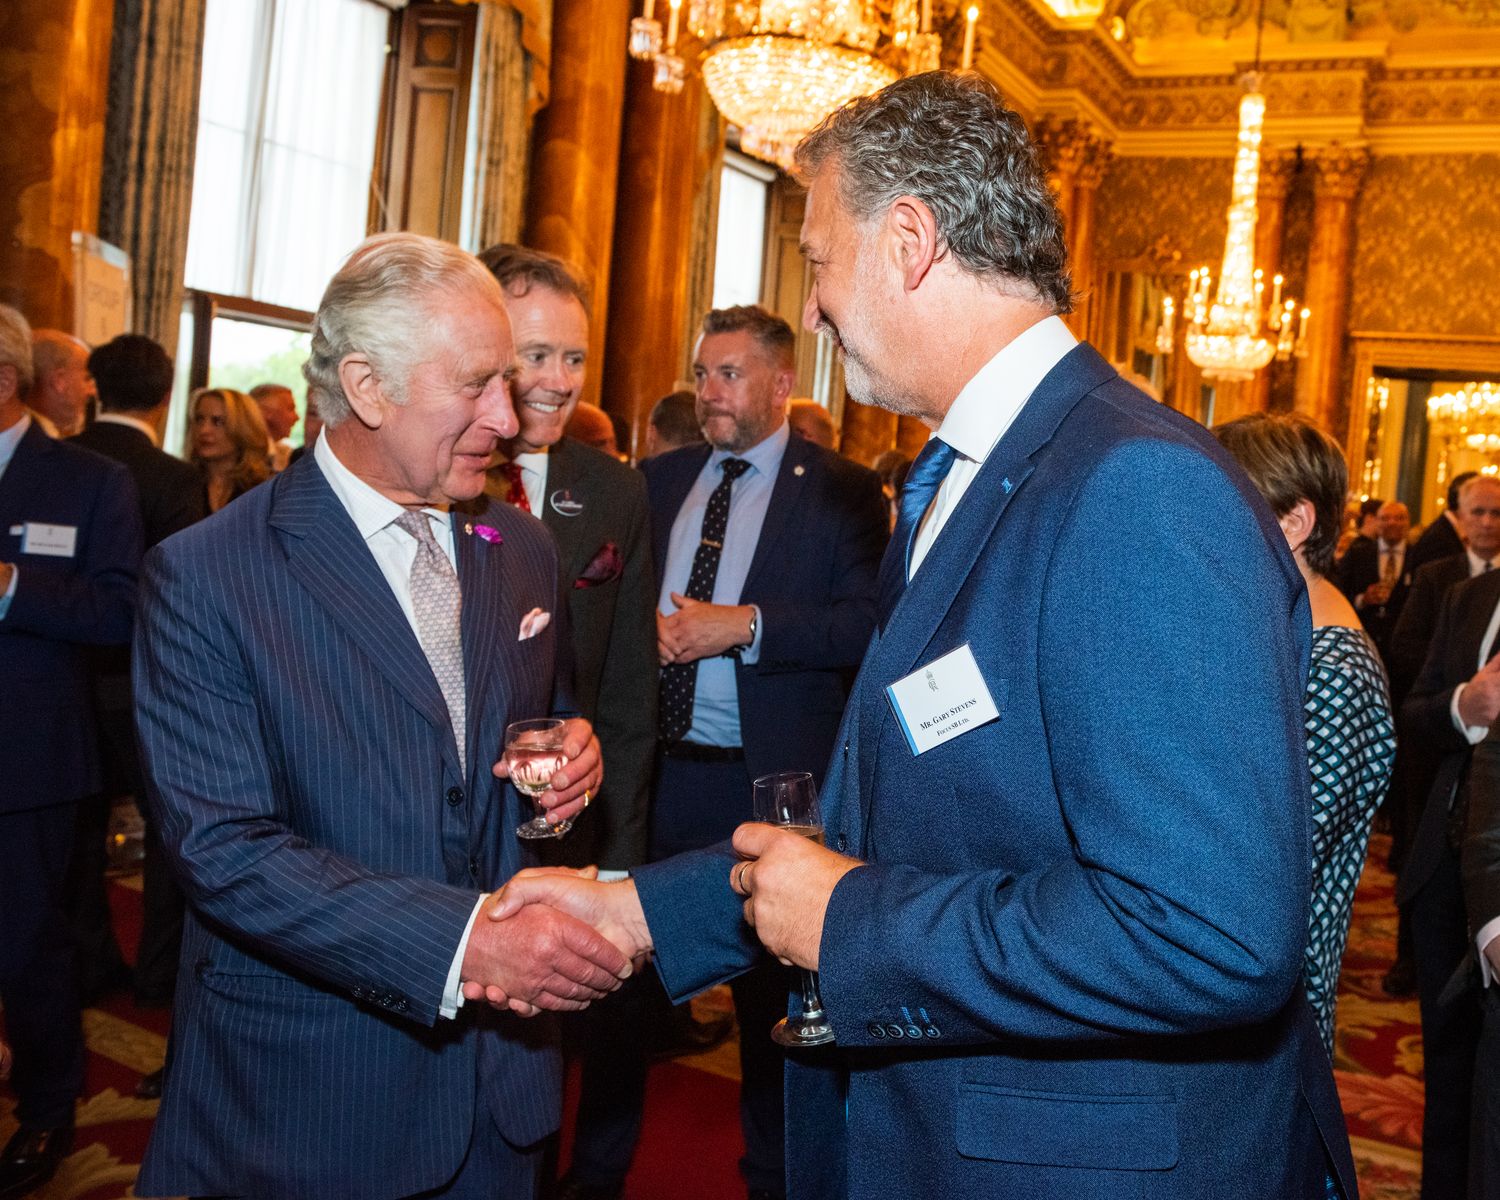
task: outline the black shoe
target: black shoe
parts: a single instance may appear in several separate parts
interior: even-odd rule
[[[134,1097],[145,1100],[157,1100],[161,1098],[163,1087],[164,1068],[160,1068],[142,1077],[134,1091]]]
[[[592,1184],[581,1182],[568,1173],[559,1181],[554,1194],[554,1200],[620,1200],[624,1189],[623,1181],[612,1184]]]
[[[71,1151],[73,1140],[73,1126],[54,1129],[30,1129],[23,1127],[14,1134],[0,1154],[0,1200],[16,1200],[31,1193],[52,1178],[60,1162]]]
[[[1416,983],[1413,963],[1407,960],[1398,959],[1382,979],[1381,987],[1386,994],[1394,998],[1405,998],[1416,994]]]

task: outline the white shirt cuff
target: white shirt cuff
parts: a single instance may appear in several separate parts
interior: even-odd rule
[[[454,1019],[465,1001],[461,991],[461,970],[468,942],[481,907],[489,896],[481,895],[477,899],[458,946],[448,974],[443,995],[440,1002],[439,1017]]]
[[[604,869],[600,869],[597,874],[598,881],[603,882],[616,882],[624,880],[630,877],[630,870]]]
[[[1476,944],[1478,951],[1481,972],[1484,986],[1489,987],[1494,981],[1494,973],[1489,960],[1484,951],[1491,941],[1500,936],[1500,915],[1485,924],[1476,935]]]
[[[751,604],[755,611],[755,635],[750,644],[739,651],[740,662],[746,665],[754,665],[758,663],[759,656],[764,630],[764,623],[762,614],[758,605]]]
[[[1454,728],[1472,745],[1476,745],[1486,737],[1489,731],[1489,726],[1466,726],[1460,716],[1459,703],[1466,685],[1460,683],[1454,690],[1450,703],[1450,714]]]

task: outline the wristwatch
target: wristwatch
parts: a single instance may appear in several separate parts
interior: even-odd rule
[[[758,609],[751,605],[752,609],[749,626],[749,636],[745,642],[732,648],[729,652],[736,657],[750,648],[754,644],[758,629]]]

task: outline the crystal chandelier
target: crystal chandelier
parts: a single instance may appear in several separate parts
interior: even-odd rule
[[[826,116],[852,99],[877,91],[902,76],[940,68],[942,41],[933,28],[932,0],[690,0],[686,20],[690,33],[703,44],[701,70],[705,85],[718,110],[741,131],[741,149],[789,170],[797,142]],[[682,91],[688,65],[678,52],[683,0],[669,0],[666,33],[654,16],[655,0],[645,0],[643,14],[631,21],[629,51],[633,58],[654,62],[653,87],[670,94]],[[971,66],[978,7],[967,8],[962,70]]]
[[[1447,444],[1458,442],[1470,450],[1489,455],[1500,454],[1500,386],[1487,382],[1471,382],[1454,391],[1430,397],[1427,403],[1427,417],[1433,432]]]
[[[1193,271],[1184,313],[1189,324],[1184,340],[1187,355],[1209,379],[1248,381],[1274,358],[1304,355],[1306,329],[1311,310],[1303,307],[1295,337],[1292,330],[1296,301],[1282,296],[1284,276],[1274,275],[1268,304],[1263,270],[1254,266],[1254,246],[1257,221],[1257,195],[1265,97],[1259,90],[1259,74],[1252,71],[1245,76],[1246,91],[1239,108],[1239,131],[1223,261],[1216,293],[1208,266]],[[1163,324],[1169,328],[1172,316],[1169,299],[1163,306]]]

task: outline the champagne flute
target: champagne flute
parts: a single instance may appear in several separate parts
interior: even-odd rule
[[[517,827],[516,835],[524,839],[560,838],[572,827],[571,819],[549,823],[539,798],[549,789],[551,777],[569,761],[563,749],[565,737],[565,720],[558,718],[540,718],[510,723],[505,730],[504,760],[508,768],[511,781],[518,791],[530,798],[539,815]]]
[[[820,845],[824,845],[824,831],[813,777],[807,772],[783,772],[757,778],[752,784],[754,820],[790,830]],[[834,1034],[824,1012],[815,971],[801,970],[801,1016],[784,1018],[771,1030],[771,1038],[780,1045],[791,1048],[820,1045],[834,1042]]]

